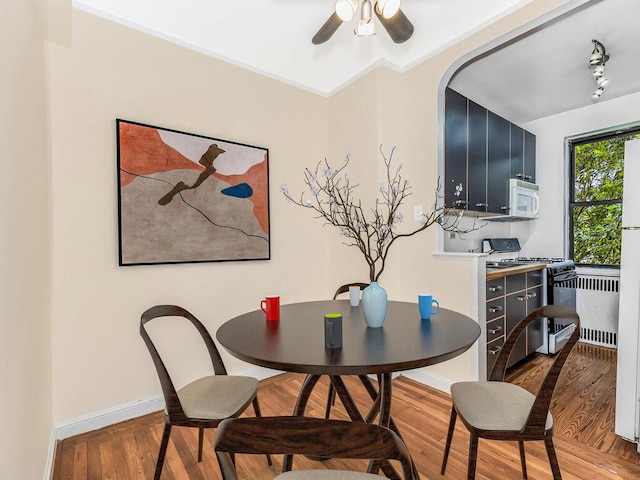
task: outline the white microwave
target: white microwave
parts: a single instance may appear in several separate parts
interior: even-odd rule
[[[516,179],[509,179],[509,217],[522,219],[537,218],[539,210],[539,186],[536,184]]]

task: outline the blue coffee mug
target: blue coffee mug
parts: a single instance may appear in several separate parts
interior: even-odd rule
[[[439,303],[437,300],[433,299],[432,295],[426,294],[419,294],[418,299],[419,310],[421,319],[430,319],[431,315],[438,313],[439,309]]]

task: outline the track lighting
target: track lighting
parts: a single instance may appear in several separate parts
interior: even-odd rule
[[[596,65],[593,70],[593,76],[597,78],[598,77],[602,76],[604,72],[604,65],[602,64],[598,65]]]
[[[597,40],[593,39],[594,48],[589,59],[590,66],[593,67],[592,73],[597,85],[597,89],[592,94],[593,99],[599,99],[604,92],[604,87],[609,82],[608,78],[604,76],[605,64],[609,59],[610,57],[606,52],[604,45]]]

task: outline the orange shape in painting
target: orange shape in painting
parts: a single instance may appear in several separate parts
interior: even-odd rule
[[[231,185],[236,185],[244,182],[250,185],[255,193],[249,199],[254,204],[253,213],[260,225],[263,231],[267,234],[269,233],[268,212],[268,191],[267,158],[265,152],[264,161],[253,166],[246,173],[239,175],[222,175],[214,172],[215,176],[223,180]]]
[[[157,129],[149,127],[121,122],[119,126],[120,158],[120,182],[122,187],[133,181],[137,175],[146,175],[178,169],[192,169],[200,171],[205,171],[202,166],[190,160],[162,141]]]

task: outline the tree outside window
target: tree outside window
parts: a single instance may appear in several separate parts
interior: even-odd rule
[[[570,222],[570,254],[577,264],[596,266],[619,266],[621,254],[622,210],[624,163],[624,143],[633,138],[640,138],[640,129],[636,127],[635,130],[574,141],[570,144],[572,157],[572,182],[570,192],[569,216]]]

